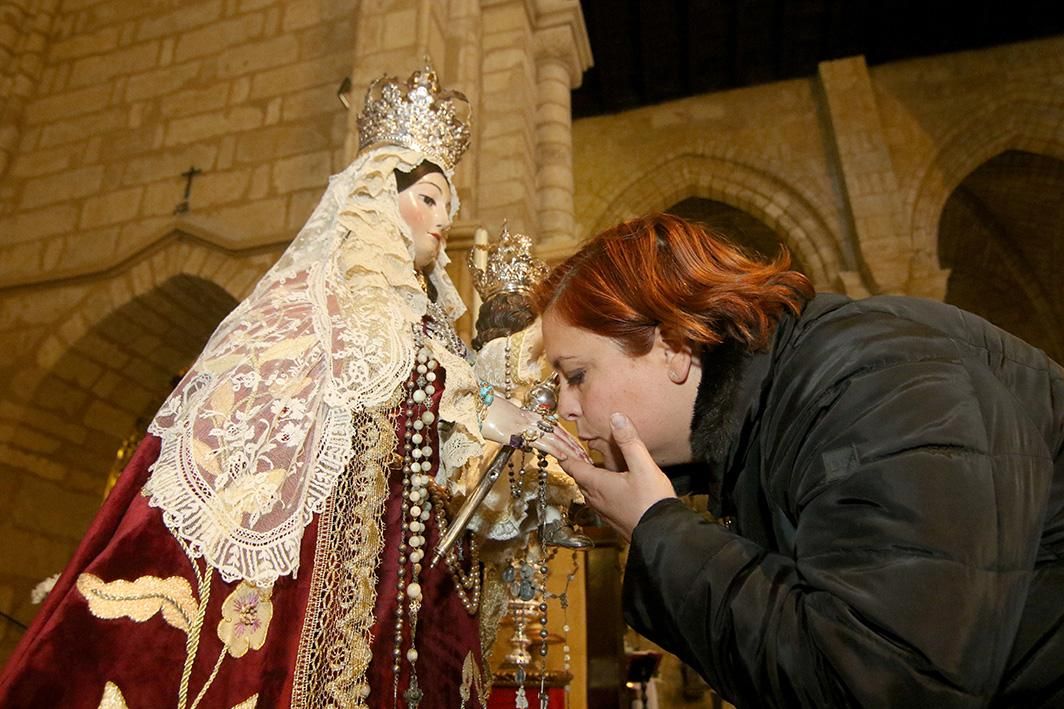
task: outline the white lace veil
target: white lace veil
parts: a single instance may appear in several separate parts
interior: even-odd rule
[[[229,582],[240,578],[263,586],[297,570],[303,529],[322,508],[353,453],[352,412],[388,406],[414,365],[415,334],[427,309],[427,299],[413,271],[413,244],[409,229],[399,214],[394,169],[409,171],[425,159],[420,152],[384,145],[365,151],[343,172],[331,178],[326,193],[295,240],[244,301],[219,325],[197,360],[161,408],[148,430],[162,439],[162,448],[143,493],[163,512],[165,524]],[[444,311],[456,319],[465,308],[444,268],[448,259],[442,251],[430,275]],[[459,413],[467,436],[454,462],[462,462],[479,451],[473,404]],[[454,401],[462,389],[476,387],[471,374],[463,371],[449,378],[445,398]],[[457,196],[452,197],[451,214],[457,212]]]

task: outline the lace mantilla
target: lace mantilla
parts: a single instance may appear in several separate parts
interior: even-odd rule
[[[297,571],[303,529],[319,513],[354,454],[352,414],[385,408],[414,364],[414,329],[420,327],[429,302],[414,276],[412,238],[398,211],[394,169],[410,170],[423,160],[422,154],[388,145],[361,154],[344,172],[332,178],[325,195],[296,239],[251,293],[218,327],[200,356],[154,418],[149,431],[162,439],[162,450],[143,493],[162,511],[166,525],[229,582],[241,579],[261,586]],[[456,441],[442,453],[451,471],[480,451],[475,412],[468,416],[463,402],[452,402],[442,416],[458,423]],[[450,318],[459,317],[465,307],[444,269],[448,259],[442,252],[430,276],[438,293],[438,303]],[[467,387],[462,373],[448,373],[457,383],[452,399]],[[445,367],[469,370],[469,365],[452,355]]]

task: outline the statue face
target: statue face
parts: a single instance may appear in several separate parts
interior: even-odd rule
[[[415,252],[414,265],[419,270],[425,269],[433,263],[441,249],[446,246],[446,235],[451,223],[449,208],[451,196],[450,187],[446,178],[442,174],[433,172],[423,176],[399,194],[399,210],[402,217],[411,230]]]

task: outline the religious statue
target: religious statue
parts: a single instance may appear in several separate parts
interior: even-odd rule
[[[459,204],[450,175],[470,142],[469,104],[461,94],[441,89],[430,66],[402,81],[386,76],[371,84],[359,120],[359,153],[346,169],[335,177],[298,236],[250,294],[222,323],[154,418],[145,437],[0,678],[0,706],[169,707],[482,706],[487,687],[479,619],[481,572],[476,541],[467,534],[446,554],[446,562],[429,568],[428,559],[448,519],[447,501],[465,498],[478,475],[486,437],[559,456],[584,455],[576,441],[558,427],[483,387],[452,324],[465,307],[446,273],[445,236]]]

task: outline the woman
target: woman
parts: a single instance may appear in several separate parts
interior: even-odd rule
[[[562,463],[594,506],[631,542],[624,584],[624,614],[634,628],[696,668],[717,691],[739,706],[1064,707],[1064,371],[1044,354],[969,313],[937,303],[896,296],[858,300],[819,294],[781,258],[769,264],[749,257],[716,236],[675,217],[655,215],[622,224],[599,235],[549,275],[536,297],[544,318],[545,353],[563,377],[559,408],[614,472],[597,469],[572,457]],[[708,492],[719,524],[710,523],[675,499],[678,491]]]
[[[417,706],[480,706],[485,688],[478,622],[480,567],[471,541],[432,570],[421,566],[447,520],[441,499],[461,496],[475,475],[485,435],[508,441],[531,426],[538,448],[564,458],[579,446],[500,398],[488,408],[452,324],[463,306],[444,269],[446,233],[458,205],[449,175],[470,141],[464,96],[441,90],[430,68],[404,82],[384,77],[371,86],[359,121],[360,151],[352,165],[331,180],[327,192],[292,245],[213,335],[199,358],[157,414],[145,439],[0,679],[0,705],[85,707]]]

